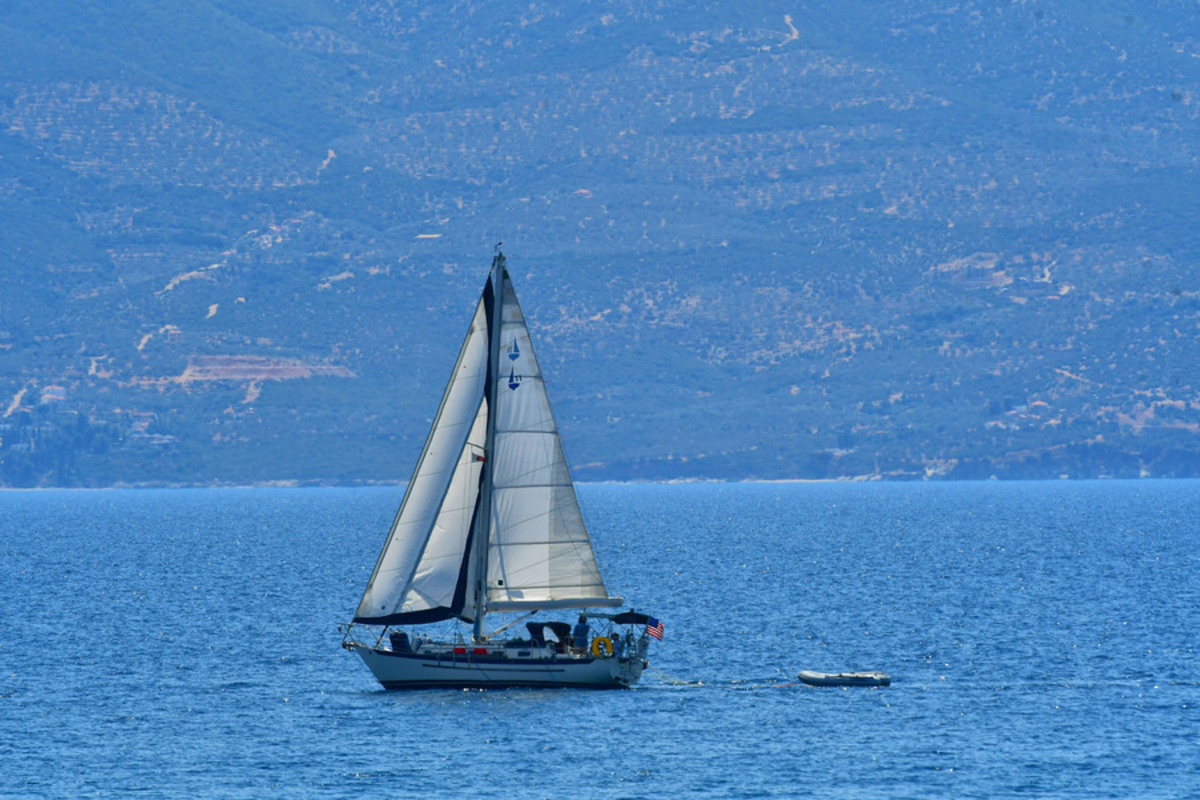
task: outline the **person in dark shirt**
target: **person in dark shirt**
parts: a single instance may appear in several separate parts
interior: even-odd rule
[[[581,615],[573,631],[573,642],[575,647],[586,653],[589,644],[590,636],[590,628],[586,616]]]

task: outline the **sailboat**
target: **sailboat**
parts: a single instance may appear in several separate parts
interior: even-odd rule
[[[384,688],[627,687],[637,682],[646,666],[650,638],[662,639],[662,622],[633,610],[617,611],[625,602],[608,592],[597,566],[526,322],[498,245],[491,269],[422,452],[367,586],[343,639],[343,647],[357,653]],[[578,622],[530,620],[543,612],[578,611]],[[498,618],[503,624],[490,631],[488,625]],[[422,633],[432,628],[442,635]]]

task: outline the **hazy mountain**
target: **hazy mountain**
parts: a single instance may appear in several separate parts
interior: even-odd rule
[[[0,8],[0,480],[11,485],[398,480],[409,474],[498,242],[502,242],[533,329],[577,478],[1200,476],[1200,280],[1197,269],[1200,193],[1200,7],[1168,2],[810,2],[785,10],[772,3],[594,2],[497,4],[324,0],[172,0],[8,2]]]

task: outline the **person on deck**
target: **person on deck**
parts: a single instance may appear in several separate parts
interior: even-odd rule
[[[586,616],[581,615],[573,631],[573,645],[582,652],[586,653],[590,639],[590,628]]]

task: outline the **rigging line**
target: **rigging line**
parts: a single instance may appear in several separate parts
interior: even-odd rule
[[[502,548],[506,549],[518,547],[549,547],[553,545],[581,545],[585,541],[581,539],[540,539],[517,542],[501,542],[496,545],[491,546],[498,549]],[[533,564],[550,564],[551,559],[547,558],[540,561],[533,561]]]
[[[566,487],[572,485],[569,478],[560,478],[553,482],[528,483],[530,477],[545,473],[549,470],[557,471],[561,469],[565,471],[566,465],[565,459],[554,459],[545,464],[531,466],[521,472],[512,474],[505,481],[498,483],[494,482],[494,489],[547,488]]]
[[[533,421],[525,427],[508,427],[499,429],[498,433],[502,435],[509,435],[514,434],[531,435],[560,436],[556,426],[550,430],[544,429],[547,424],[554,425],[556,421],[552,414]]]
[[[549,489],[567,487],[572,485],[568,481],[553,483],[531,483],[509,484],[511,483],[493,485],[495,490],[502,491],[507,491],[525,489]],[[533,474],[539,470],[530,470],[525,473],[525,475]]]
[[[561,516],[578,507],[577,497],[567,497],[564,492],[545,496],[549,500],[554,500],[553,504],[545,508],[523,514],[517,517],[514,509],[507,511],[512,516],[507,522],[514,525],[527,523],[553,515]],[[507,494],[511,492],[506,499],[517,496],[517,493],[526,488],[535,489],[565,489],[567,484],[549,484],[539,487],[530,486],[504,487],[495,487],[496,491]]]

